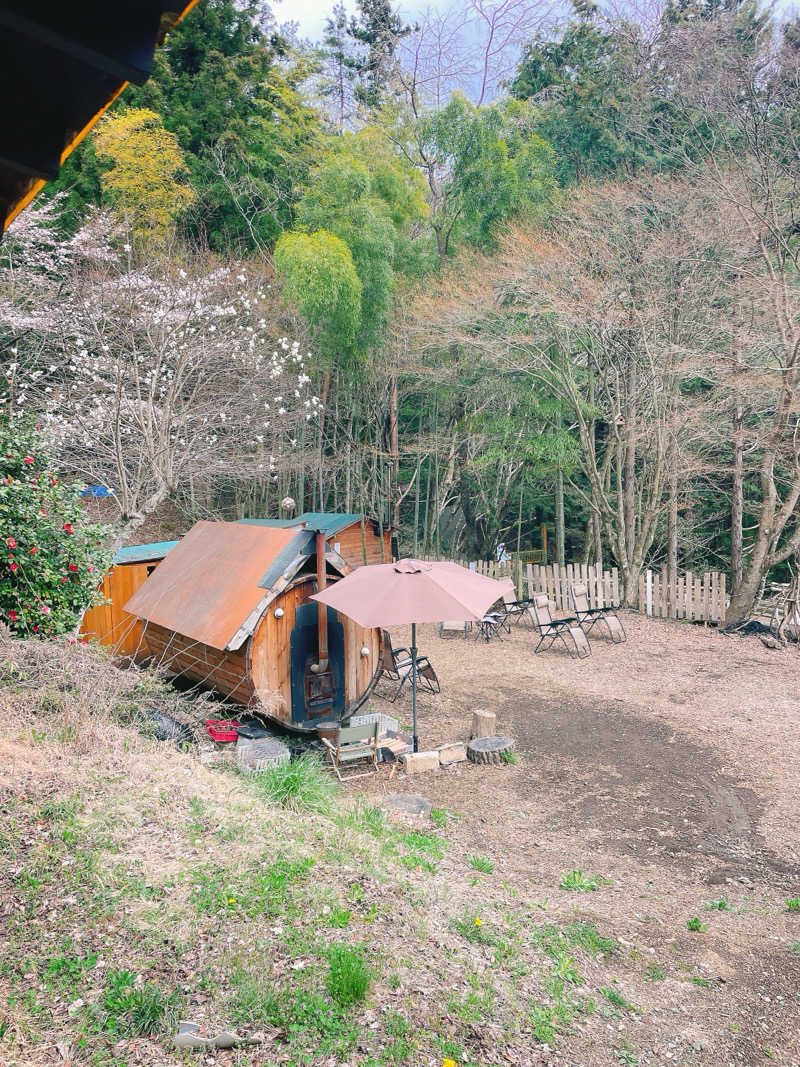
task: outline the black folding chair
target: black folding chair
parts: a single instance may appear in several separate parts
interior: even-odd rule
[[[556,641],[561,642],[570,656],[583,659],[591,655],[591,649],[587,638],[576,617],[555,620],[551,617],[549,600],[546,594],[534,596],[530,605],[534,622],[534,629],[539,635],[539,641],[533,652],[537,653],[550,649]]]
[[[571,583],[571,595],[575,613],[581,627],[587,635],[598,624],[604,624],[613,643],[621,643],[627,640],[623,625],[614,608],[593,608],[589,607],[588,591],[585,583]]]
[[[390,699],[393,703],[399,695],[406,682],[412,677],[412,661],[409,649],[404,647],[393,650],[389,631],[383,630],[383,639],[382,668],[383,675],[389,681],[398,683],[396,690]],[[418,655],[416,659],[417,677],[417,687],[434,694],[440,693],[440,684],[436,673],[427,656]]]

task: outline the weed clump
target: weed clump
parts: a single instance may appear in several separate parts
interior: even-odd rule
[[[276,766],[253,776],[261,793],[269,803],[296,812],[329,813],[339,792],[337,785],[320,761],[315,756],[305,755],[286,763]]]
[[[597,877],[584,876],[582,869],[573,869],[563,876],[559,886],[562,890],[566,890],[588,892],[593,892],[598,890],[599,884]]]
[[[100,1031],[118,1038],[150,1036],[162,1032],[176,1017],[180,1001],[177,991],[167,995],[158,985],[151,983],[136,986],[136,976],[128,970],[116,970],[109,973],[105,993],[96,1012],[95,1023]]]
[[[371,983],[371,975],[360,949],[335,943],[328,949],[328,973],[326,977],[326,987],[333,1001],[344,1009],[364,999]]]

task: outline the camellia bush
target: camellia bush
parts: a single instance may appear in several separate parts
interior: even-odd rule
[[[74,631],[85,609],[102,599],[97,587],[111,559],[104,546],[109,530],[104,526],[86,521],[80,495],[81,485],[67,486],[52,469],[39,429],[21,419],[0,418],[0,601],[0,620],[19,636],[53,636]]]

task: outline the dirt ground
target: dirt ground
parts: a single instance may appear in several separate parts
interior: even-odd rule
[[[637,1047],[660,1062],[694,1053],[703,1065],[800,1063],[800,916],[786,911],[785,900],[800,895],[798,782],[800,778],[800,653],[768,650],[755,638],[726,637],[711,629],[624,615],[629,641],[619,646],[592,636],[593,657],[579,662],[556,650],[534,656],[534,635],[521,627],[499,642],[439,638],[435,626],[419,628],[418,646],[430,658],[442,682],[441,696],[420,696],[419,729],[421,750],[467,736],[474,707],[496,711],[498,732],[514,737],[520,757],[518,765],[485,769],[466,764],[416,778],[390,779],[386,771],[366,788],[376,794],[415,790],[461,817],[451,835],[462,853],[488,855],[511,890],[561,913],[576,906],[627,945],[630,998],[644,1007],[635,1038]],[[608,1048],[599,1050],[589,1028],[584,1040],[571,1040],[568,1058],[541,1061],[591,1065],[615,1062]],[[559,878],[574,867],[610,881],[592,894],[558,894]],[[380,695],[372,705],[409,723],[410,700],[404,693],[394,705]],[[691,933],[685,924],[694,915],[709,929]],[[409,643],[410,633],[397,629],[392,635],[395,646]],[[708,903],[725,897],[729,910],[708,910]]]

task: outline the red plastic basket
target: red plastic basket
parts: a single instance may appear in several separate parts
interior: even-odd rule
[[[232,742],[237,740],[238,736],[238,729],[243,725],[237,721],[206,719],[205,724],[208,733],[213,740],[220,742]]]

